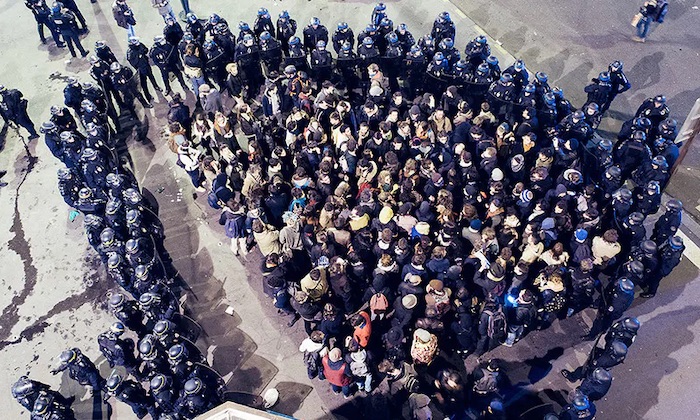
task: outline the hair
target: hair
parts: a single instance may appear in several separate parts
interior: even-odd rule
[[[610,229],[606,231],[605,231],[602,237],[606,242],[613,243],[617,242],[619,237],[617,231],[614,229]]]

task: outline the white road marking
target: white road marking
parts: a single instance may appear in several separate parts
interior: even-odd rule
[[[699,268],[700,268],[700,247],[696,244],[686,235],[679,229],[676,234],[682,238],[685,246],[684,254],[692,264]]]

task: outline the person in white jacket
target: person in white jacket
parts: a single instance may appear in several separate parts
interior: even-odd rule
[[[200,151],[191,147],[189,142],[185,140],[178,148],[178,159],[179,163],[188,173],[194,186],[198,192],[205,192],[206,190],[202,185],[204,178],[200,168]]]
[[[307,367],[307,372],[309,379],[313,379],[318,375],[322,381],[324,379],[322,370],[320,368],[322,359],[328,351],[328,349],[324,343],[325,336],[324,333],[318,330],[314,330],[309,337],[303,340],[299,347],[299,351],[304,354],[304,361]]]

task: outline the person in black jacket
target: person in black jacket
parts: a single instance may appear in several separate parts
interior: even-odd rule
[[[149,49],[142,43],[138,37],[129,37],[129,46],[127,52],[127,60],[131,65],[138,72],[140,83],[147,101],[151,102],[153,98],[148,89],[147,80],[151,80],[150,81],[156,91],[163,91],[158,85],[154,77],[149,60]]]
[[[512,347],[514,343],[520,340],[526,328],[533,324],[536,319],[537,309],[534,303],[534,297],[531,291],[526,289],[520,291],[518,298],[515,300],[513,309],[510,313],[510,318],[508,324],[508,334],[504,345],[508,347]]]
[[[27,100],[23,96],[22,92],[17,89],[7,89],[4,85],[0,85],[0,115],[6,124],[16,124],[25,128],[30,133],[29,140],[31,140],[39,137],[34,125],[27,112]]]
[[[48,27],[55,42],[58,48],[62,48],[66,45],[60,40],[60,34],[55,25],[52,19],[50,19],[51,10],[46,4],[45,0],[25,0],[25,6],[31,10],[37,23],[37,28],[41,43],[46,45],[46,40],[44,32],[44,26]]]
[[[170,83],[170,74],[173,73],[178,80],[184,91],[188,90],[181,70],[182,64],[176,47],[167,43],[164,36],[155,36],[154,43],[149,53],[149,56],[153,62],[160,70],[165,88],[165,96],[172,94]]]
[[[61,3],[54,3],[52,7],[52,12],[49,18],[60,32],[72,56],[77,57],[74,47],[75,46],[81,54],[82,58],[88,56],[88,51],[83,48],[79,37],[80,31],[77,26],[76,22],[76,18],[72,11],[67,8],[61,7]]]

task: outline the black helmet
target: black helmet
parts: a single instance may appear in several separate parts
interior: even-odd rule
[[[107,379],[106,386],[108,392],[112,393],[116,393],[123,381],[123,378],[118,374],[114,373]]]
[[[623,277],[618,280],[618,287],[621,292],[628,294],[633,294],[634,292],[634,283],[629,279],[625,277]]]
[[[142,197],[138,190],[134,188],[129,188],[125,190],[124,194],[125,196],[131,204],[138,204],[142,201]]]
[[[667,161],[665,157],[661,155],[656,155],[658,156],[654,156],[652,160],[652,164],[656,166],[664,169],[668,169],[668,165]]]
[[[196,393],[200,392],[203,387],[202,381],[198,378],[192,378],[187,381],[184,386],[185,394],[188,395],[196,394]]]
[[[646,133],[640,130],[636,130],[638,131],[634,131],[632,138],[635,140],[638,140],[643,142],[646,141]]]
[[[120,254],[115,252],[116,253],[111,253],[108,260],[108,268],[111,269],[116,269],[122,262],[122,258]]]
[[[619,357],[624,356],[626,356],[628,349],[627,345],[622,342],[622,341],[616,339],[612,341],[611,346],[612,351],[614,355]]]
[[[118,292],[111,295],[108,302],[110,307],[113,309],[120,309],[126,300],[125,296],[121,293]]]
[[[78,195],[80,199],[89,199],[91,196],[92,198],[92,192],[88,187],[84,187],[80,189]]]
[[[605,171],[613,178],[620,178],[622,173],[620,168],[617,166],[611,166]]]
[[[187,358],[188,354],[187,350],[184,345],[180,344],[174,344],[168,351],[168,356],[169,360],[176,362],[181,361]]]
[[[602,149],[603,150],[608,151],[608,152],[612,150],[613,146],[612,142],[608,139],[603,139],[598,143],[598,147]]]
[[[633,120],[633,127],[646,131],[647,130],[651,127],[651,122],[648,118],[644,117],[638,117]]]
[[[632,212],[628,217],[629,222],[634,225],[640,225],[644,222],[645,218],[645,217],[642,213],[638,212]]]
[[[612,377],[609,371],[603,368],[599,367],[593,371],[593,378],[597,381],[601,383],[608,383],[612,381]]]
[[[636,333],[640,327],[640,323],[636,317],[627,317],[622,320],[622,324],[625,329]]]
[[[627,188],[625,187],[621,187],[621,188],[617,190],[617,194],[619,195],[620,199],[624,201],[628,201],[632,199],[633,196],[631,191]]]
[[[678,212],[682,210],[682,203],[680,200],[674,199],[670,199],[666,204],[666,208],[670,211]]]
[[[103,245],[110,245],[114,242],[115,236],[114,230],[108,227],[101,232],[100,236],[100,240]]]
[[[658,248],[655,242],[650,240],[644,240],[640,245],[641,250],[645,253],[648,254],[656,254]]]
[[[105,224],[104,223],[103,219],[99,216],[91,214],[89,214],[85,216],[84,220],[84,224],[86,227],[97,228],[101,227]]]
[[[642,275],[644,272],[644,265],[640,261],[634,260],[629,262],[629,271],[634,274],[637,275]]]
[[[585,115],[583,111],[579,110],[578,110],[574,112],[573,113],[573,118],[576,119],[580,120],[585,118]]]

